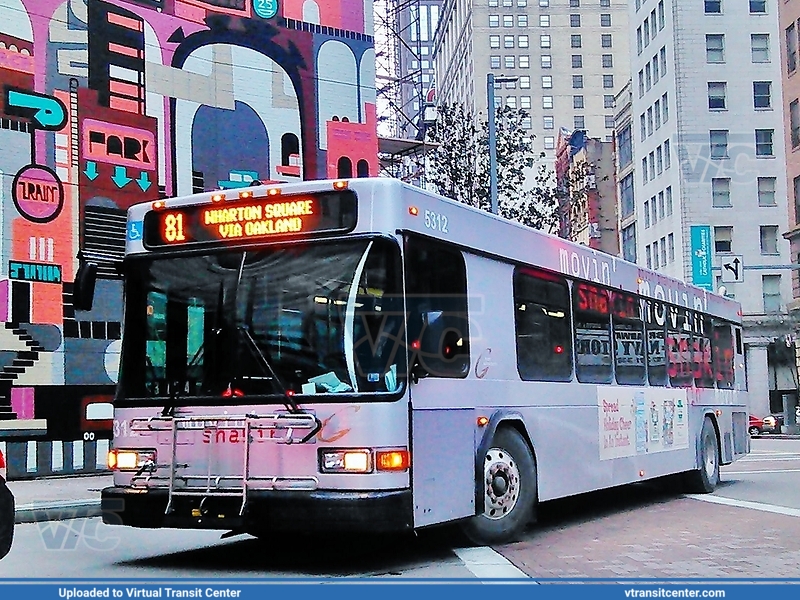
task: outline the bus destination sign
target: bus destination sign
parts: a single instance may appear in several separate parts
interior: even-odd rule
[[[356,198],[352,191],[341,191],[291,196],[272,196],[238,201],[186,206],[150,211],[144,218],[144,242],[147,247],[177,246],[202,243],[238,242],[249,240],[281,239],[323,233],[340,233],[353,230],[356,219]]]

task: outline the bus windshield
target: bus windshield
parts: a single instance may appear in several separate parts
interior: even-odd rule
[[[405,381],[404,329],[399,247],[386,239],[359,239],[251,249],[223,249],[202,254],[132,259],[126,270],[126,317],[120,377],[120,400],[163,399],[165,407],[202,403],[246,403],[255,396],[313,395],[299,402],[323,401],[345,393],[396,393]]]

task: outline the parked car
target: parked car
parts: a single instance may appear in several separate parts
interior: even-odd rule
[[[764,423],[763,419],[757,417],[751,414],[749,417],[749,423],[748,430],[751,436],[756,436],[761,435],[763,431]]]
[[[763,422],[762,433],[770,433],[772,434],[781,433],[781,429],[784,423],[784,415],[777,413],[768,415],[763,418]]]
[[[4,456],[0,450],[0,559],[6,556],[10,550],[13,539],[15,520],[15,506],[14,497],[11,491],[6,484],[7,471]]]

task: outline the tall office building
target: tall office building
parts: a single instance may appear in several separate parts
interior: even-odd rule
[[[526,125],[535,137],[535,149],[550,159],[554,158],[559,128],[587,130],[589,136],[609,140],[614,128],[614,92],[629,76],[627,2],[617,0],[444,0],[435,42],[435,56],[438,102],[461,102],[481,120],[485,120],[487,113],[487,73],[517,79],[496,85],[495,103],[523,109],[531,115]]]
[[[419,138],[424,134],[424,111],[426,102],[434,96],[435,72],[433,61],[434,37],[443,0],[400,0],[402,4],[399,9],[399,50],[400,98],[403,115],[398,124],[400,137]]]
[[[781,81],[777,0],[670,2],[663,0],[633,0],[629,9],[632,86],[630,121],[621,118],[618,134],[619,153],[631,153],[635,169],[619,181],[622,254],[637,257],[639,263],[718,292],[721,285],[742,304],[744,316],[744,338],[754,412],[764,414],[779,407],[781,394],[797,392],[780,342],[789,329],[786,304],[791,295],[789,245],[780,234],[787,230],[785,155],[780,85]]]

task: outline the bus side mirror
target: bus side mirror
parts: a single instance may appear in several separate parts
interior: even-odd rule
[[[78,270],[75,276],[73,287],[73,305],[76,310],[88,311],[92,309],[98,268],[96,263],[91,262],[81,259]]]

